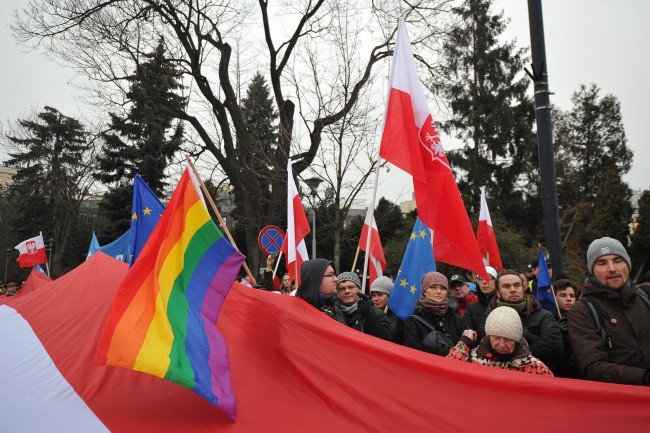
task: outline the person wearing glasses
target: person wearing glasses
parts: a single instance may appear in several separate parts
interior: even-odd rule
[[[296,292],[296,296],[304,300],[314,307],[324,312],[334,318],[334,312],[336,297],[337,278],[333,262],[322,258],[316,258],[303,262],[301,269],[301,282]]]
[[[353,272],[343,272],[337,276],[337,290],[338,304],[335,310],[335,319],[349,327],[381,339],[392,341],[393,337],[390,321],[385,312],[378,308],[374,307],[372,302],[369,297],[361,292],[361,282],[357,274]]]

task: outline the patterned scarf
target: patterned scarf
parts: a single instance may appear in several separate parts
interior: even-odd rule
[[[427,298],[423,295],[418,301],[418,305],[420,306],[423,311],[429,312],[433,314],[438,317],[442,317],[446,315],[448,309],[448,305],[447,301],[439,302],[431,300]]]

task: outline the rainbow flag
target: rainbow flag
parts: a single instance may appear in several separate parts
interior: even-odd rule
[[[245,258],[223,236],[209,215],[196,181],[187,167],[164,212],[133,266],[120,284],[99,338],[97,353],[97,363],[123,367],[151,374],[177,383],[192,390],[223,410],[230,418],[235,419],[236,407],[230,377],[230,370],[227,345],[216,324],[222,304]]]

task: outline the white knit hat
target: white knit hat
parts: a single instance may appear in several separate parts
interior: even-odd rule
[[[490,335],[504,337],[511,339],[517,342],[521,340],[523,332],[521,319],[517,311],[510,307],[506,306],[496,307],[488,316],[485,325],[485,331],[486,335]]]

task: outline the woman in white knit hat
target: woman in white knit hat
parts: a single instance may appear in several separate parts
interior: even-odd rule
[[[478,343],[476,332],[470,329],[464,331],[457,345],[453,347],[447,357],[455,359],[484,365],[490,367],[524,372],[533,374],[554,376],[549,368],[541,361],[532,355],[526,341],[522,336],[523,330],[521,320],[518,313],[512,308],[505,306],[495,308],[488,316],[485,327],[486,336]]]

